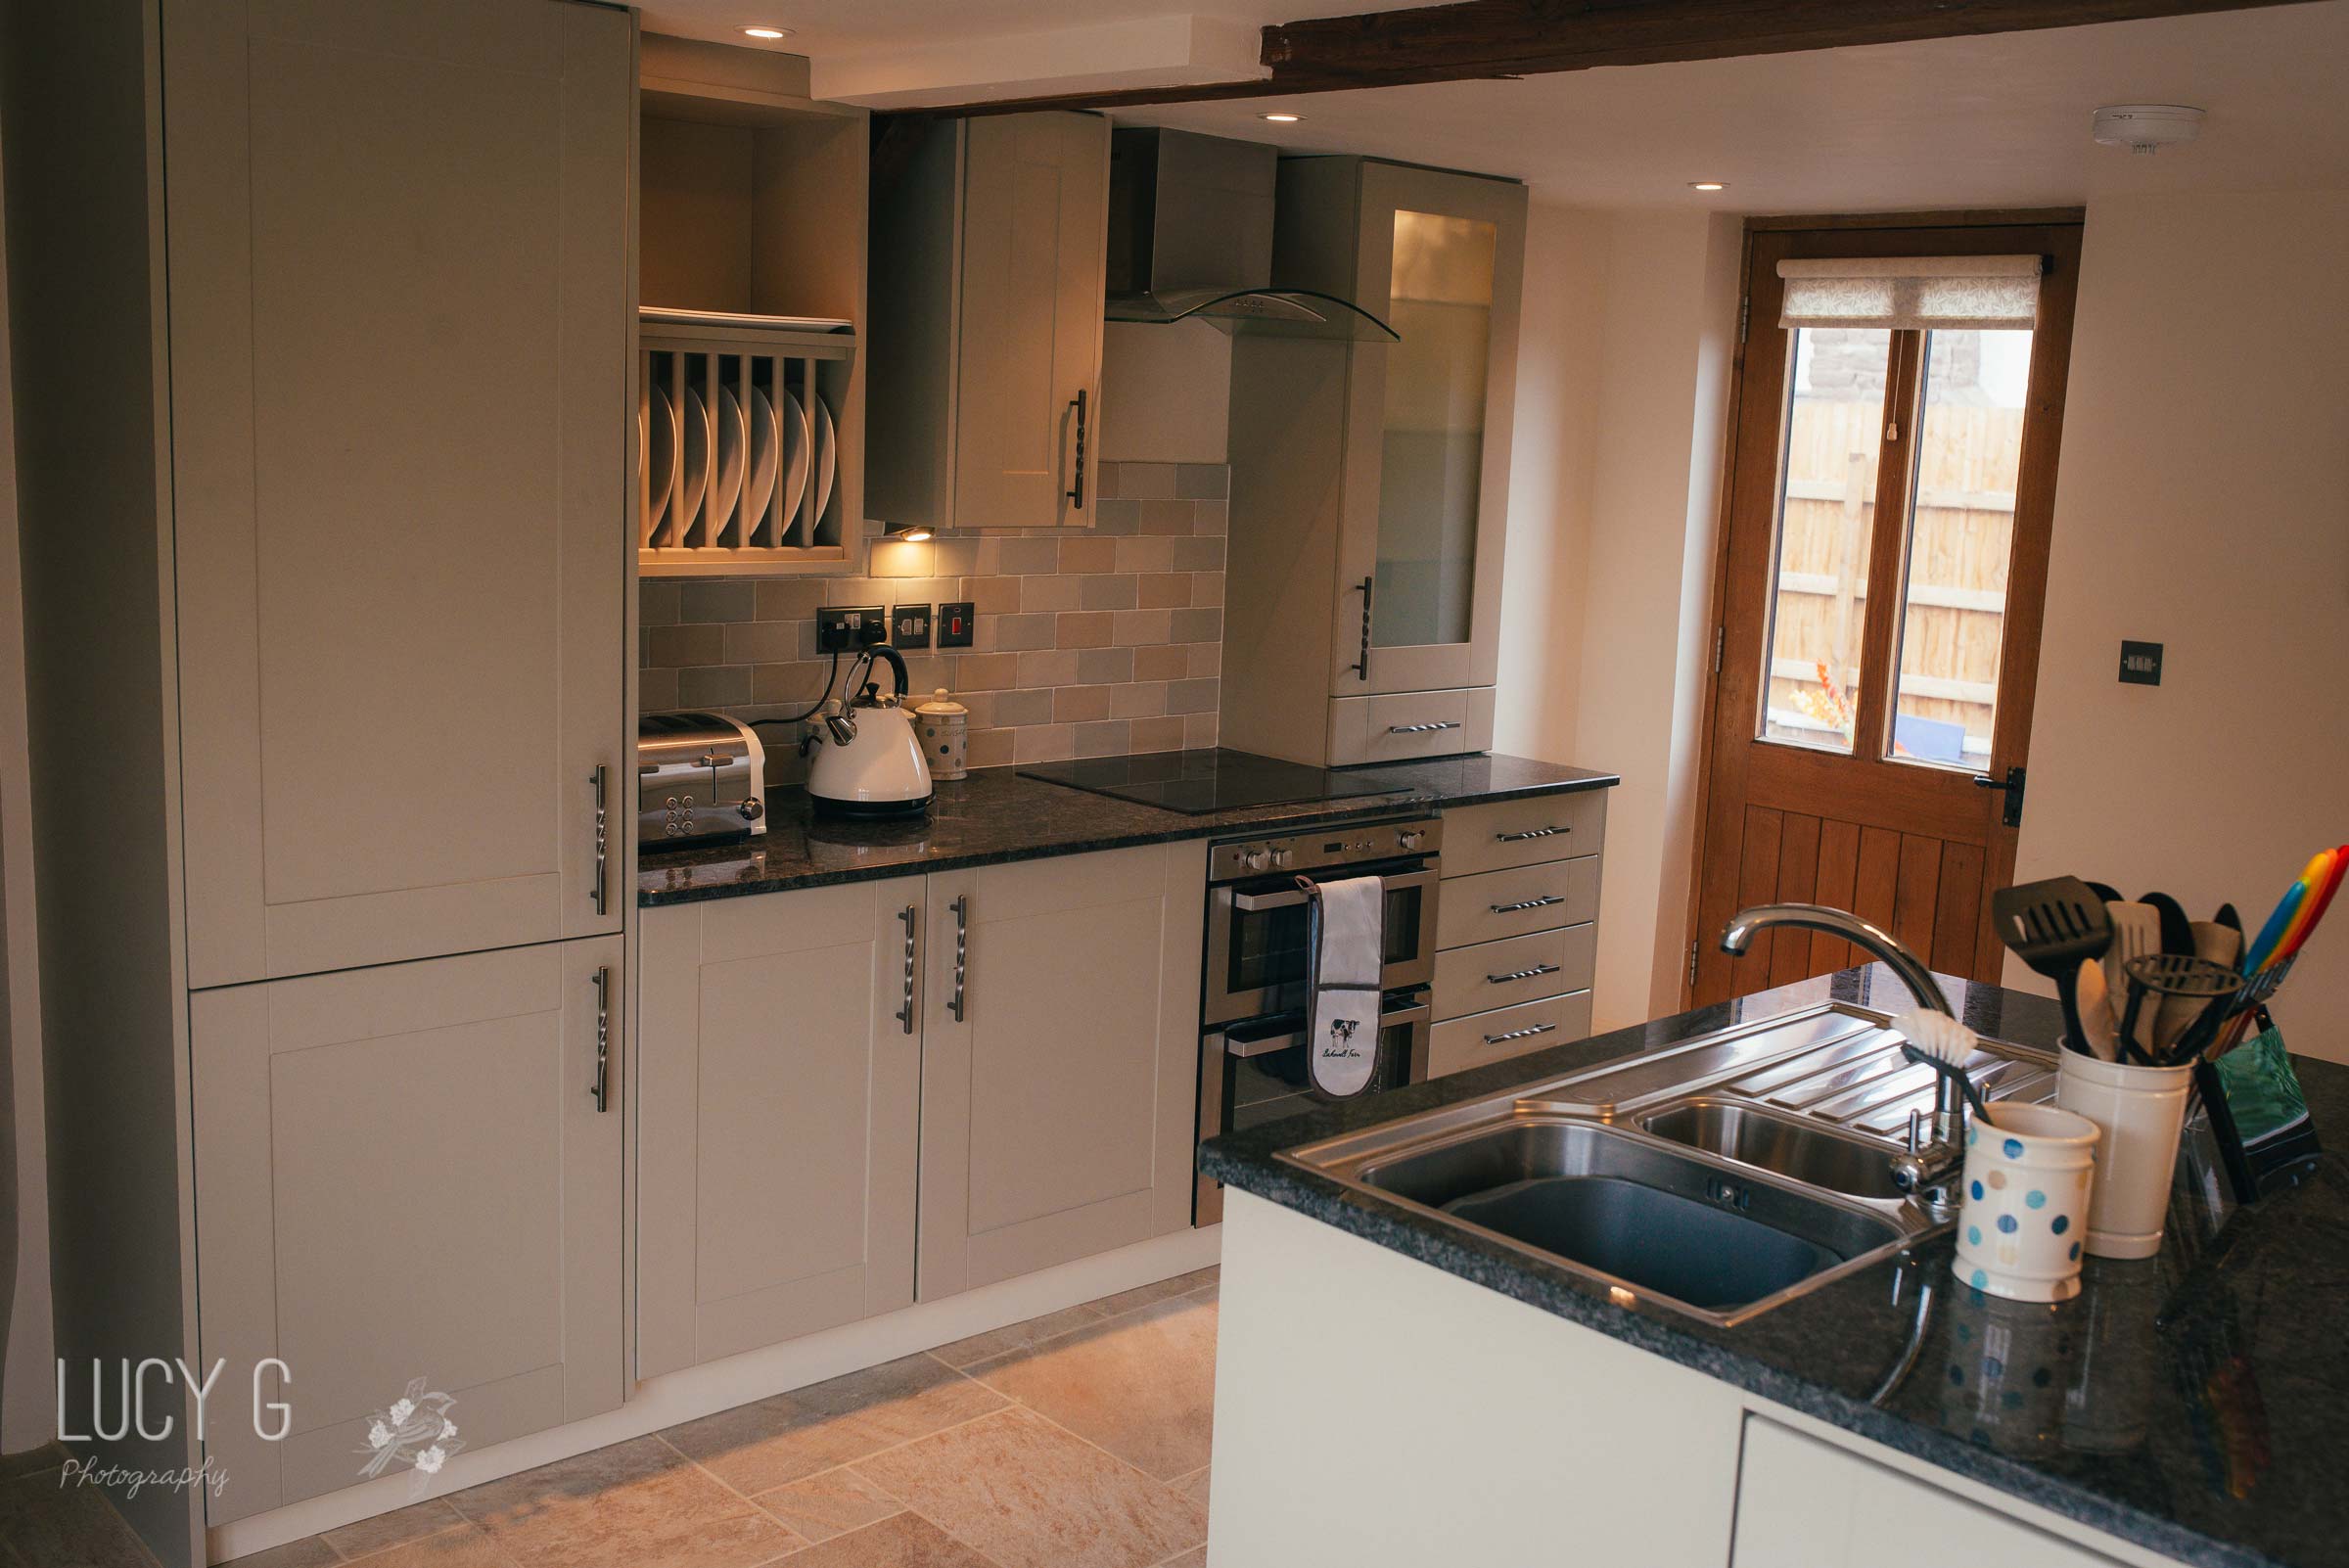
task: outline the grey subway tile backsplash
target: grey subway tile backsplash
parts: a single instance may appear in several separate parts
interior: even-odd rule
[[[1216,465],[1124,462],[1102,466],[1094,530],[945,536],[923,542],[876,540],[864,576],[832,578],[647,580],[639,584],[640,705],[647,711],[719,707],[752,718],[789,714],[813,702],[829,674],[830,659],[815,652],[814,611],[821,606],[969,602],[975,606],[974,644],[969,650],[917,650],[905,656],[917,697],[944,686],[971,709],[971,761],[975,767],[1214,745],[1219,698],[1227,470]],[[787,734],[766,730],[771,781],[796,781],[806,769]]]

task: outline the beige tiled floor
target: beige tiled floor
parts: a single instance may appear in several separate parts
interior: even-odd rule
[[[1203,1566],[1218,1284],[1213,1268],[1121,1294],[696,1421],[239,1560],[244,1568],[1199,1568]],[[95,1494],[59,1489],[55,1470],[0,1482],[0,1568],[150,1568],[151,1559]]]

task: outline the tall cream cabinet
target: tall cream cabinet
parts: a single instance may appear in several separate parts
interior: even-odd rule
[[[1187,1228],[1189,1222],[1205,845],[1192,841],[646,909],[640,923],[638,1374],[651,1376]]]
[[[1235,337],[1230,407],[1232,508],[1221,734],[1225,745],[1318,764],[1363,763],[1488,750],[1491,744],[1527,195],[1516,182],[1342,156],[1283,159],[1280,164],[1274,272],[1285,283],[1350,298],[1392,327],[1399,341],[1344,342],[1254,335]]]
[[[1108,119],[1097,115],[1046,112],[940,121],[921,132],[910,149],[876,157],[873,199],[867,510],[884,523],[944,529],[1091,527],[1096,497],[1101,358],[1104,329],[1110,137]]]
[[[142,1471],[225,1463],[226,1488],[144,1488],[122,1506],[164,1568],[206,1561],[206,1528],[359,1482],[364,1419],[419,1378],[455,1397],[466,1442],[480,1446],[612,1408],[623,1395],[624,930],[627,925],[630,373],[635,22],[626,10],[561,0],[96,0],[6,9],[5,154],[43,982],[57,1213],[52,1261],[60,1357],[73,1364],[227,1360],[222,1386],[248,1390],[257,1362],[285,1361],[292,1435],[261,1448],[215,1392],[202,1447],[184,1403],[89,1453]],[[68,1431],[102,1432],[86,1375],[66,1388]]]

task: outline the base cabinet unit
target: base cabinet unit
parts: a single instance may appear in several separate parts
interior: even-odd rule
[[[1917,1568],[1977,1568],[1993,1563],[2022,1568],[2118,1568],[2118,1560],[2066,1542],[2022,1522],[1757,1414],[1745,1417],[1730,1568],[1875,1568],[1884,1561],[1886,1542],[1898,1542],[1901,1560]]]
[[[1234,339],[1229,426],[1232,495],[1221,733],[1225,745],[1315,764],[1342,765],[1481,751],[1491,746],[1527,192],[1517,182],[1349,157],[1295,157],[1280,161],[1274,273],[1283,283],[1348,298],[1391,326],[1399,339],[1338,342],[1242,334]]]
[[[1438,1077],[1585,1038],[1590,1033],[1600,873],[1607,799],[1604,791],[1585,791],[1451,808],[1446,812],[1428,1076]]]
[[[923,878],[907,877],[643,910],[639,923],[638,1375],[647,1377],[911,1305],[922,1040],[913,959]]]
[[[662,1374],[1188,1227],[1205,845],[1191,842],[645,909],[639,923],[637,1375]]]
[[[1097,489],[1101,357],[1104,333],[1110,127],[1101,115],[1045,112],[937,121],[898,166],[876,174],[873,203],[867,511],[887,523],[948,530],[1092,526]]]
[[[447,1416],[468,1448],[497,1443],[617,1408],[623,1393],[622,943],[613,936],[204,992],[190,999],[201,1354],[235,1385],[257,1376],[263,1401],[291,1408],[284,1441],[264,1441],[252,1420],[215,1418],[207,1425],[207,1453],[228,1478],[207,1508],[213,1526],[358,1483],[368,1455],[357,1447],[372,1414],[422,1389],[453,1398]]]
[[[1192,1198],[1205,842],[1195,841],[992,866],[929,878],[928,1006],[925,1014],[919,1297],[925,1301],[1187,1227]]]

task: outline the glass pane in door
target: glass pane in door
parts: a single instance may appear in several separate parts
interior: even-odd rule
[[[1850,753],[1857,705],[1878,461],[1884,429],[1892,336],[1886,329],[1805,329],[1794,335],[1779,476],[1776,556],[1768,606],[1767,666],[1759,731],[1762,739]]]
[[[1388,346],[1372,641],[1388,647],[1466,642],[1470,633],[1497,236],[1494,223],[1400,209],[1394,216],[1390,324],[1402,340]]]
[[[1982,771],[1990,761],[2032,340],[2029,330],[1930,331],[1914,456],[1894,723],[1888,755],[1900,761]]]

